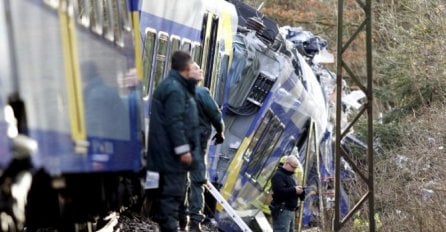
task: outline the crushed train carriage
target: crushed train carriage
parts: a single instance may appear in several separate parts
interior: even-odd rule
[[[302,225],[308,227],[314,225],[324,207],[331,207],[333,194],[332,184],[334,173],[333,153],[334,107],[333,96],[335,85],[335,77],[318,62],[331,57],[326,55],[326,42],[308,32],[291,28],[278,28],[273,21],[265,17],[260,18],[258,11],[237,1],[231,1],[237,6],[239,25],[237,33],[234,37],[232,62],[226,79],[217,81],[224,82],[223,96],[215,96],[222,106],[226,128],[225,132],[226,142],[219,146],[211,146],[209,150],[209,178],[217,186],[222,186],[221,192],[231,205],[253,228],[260,227],[265,229],[265,224],[256,226],[253,222],[264,213],[269,214],[268,206],[270,191],[268,183],[282,156],[293,154],[297,155],[305,166],[307,173],[301,183],[307,186],[307,194],[303,209]],[[220,228],[227,230],[240,230],[220,207],[217,217]],[[343,190],[342,199],[342,212],[346,213],[349,206],[347,196]]]

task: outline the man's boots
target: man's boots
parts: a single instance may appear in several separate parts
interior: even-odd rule
[[[179,231],[183,232],[186,231],[187,231],[188,218],[186,217],[180,217],[179,220],[179,228],[180,226]]]
[[[201,225],[202,224],[197,222],[191,221],[189,227],[189,232],[202,232]]]

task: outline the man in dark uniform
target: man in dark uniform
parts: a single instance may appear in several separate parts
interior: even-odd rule
[[[180,209],[180,229],[184,230],[187,224],[187,214],[186,216],[187,203],[189,207],[190,222],[189,229],[190,232],[201,231],[201,223],[205,217],[203,213],[204,203],[204,185],[207,181],[206,174],[206,156],[208,140],[210,139],[212,131],[212,125],[216,131],[216,135],[214,136],[215,144],[222,144],[224,140],[223,130],[224,132],[224,124],[222,119],[221,112],[217,104],[211,96],[208,88],[200,86],[196,86],[195,97],[199,114],[200,136],[200,148],[195,165],[190,172],[190,189],[187,195],[187,199]],[[194,62],[193,69],[199,71],[199,75],[191,77],[198,82],[203,80],[202,69]]]
[[[299,162],[296,156],[290,155],[282,166],[277,169],[271,180],[273,193],[273,199],[270,206],[273,223],[273,231],[278,232],[290,232],[295,231],[295,212],[297,208],[298,198],[304,199],[304,192],[302,186],[297,186],[294,176],[295,170],[299,167]]]
[[[152,98],[151,107],[147,168],[152,171],[159,172],[159,188],[160,192],[159,201],[159,211],[154,220],[158,222],[162,231],[176,231],[178,224],[178,210],[184,196],[187,180],[187,172],[199,148],[199,122],[196,104],[194,99],[196,82],[189,77],[193,74],[192,68],[193,62],[191,57],[188,53],[181,51],[177,51],[172,54],[171,65],[172,69],[169,73],[166,79],[163,80],[155,90]]]

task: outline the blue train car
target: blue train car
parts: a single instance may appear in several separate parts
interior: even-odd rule
[[[52,174],[106,171],[135,170],[140,166],[140,144],[138,131],[137,76],[129,76],[135,67],[130,19],[130,12],[125,1],[120,5],[99,6],[100,3],[89,3],[93,6],[86,6],[86,1],[73,1],[72,5],[62,1],[11,1],[13,37],[16,45],[13,49],[18,67],[17,78],[21,94],[26,104],[29,136],[39,142],[39,152],[33,157],[34,165],[43,167]],[[133,85],[127,85],[129,78],[134,78]],[[103,15],[100,9],[106,9],[107,13]]]
[[[263,205],[267,200],[261,196],[268,194],[267,184],[281,157],[298,148],[303,155],[308,147],[312,147],[308,137],[311,122],[316,121],[314,129],[318,135],[316,142],[321,140],[327,125],[327,111],[323,93],[315,76],[311,69],[300,55],[296,54],[300,75],[297,75],[291,59],[285,55],[269,50],[253,32],[237,34],[234,47],[235,53],[228,80],[228,99],[224,106],[226,128],[225,135],[227,139],[221,147],[214,151],[219,153],[215,155],[210,154],[210,162],[215,169],[210,171],[212,180],[223,185],[222,193],[237,211],[261,210]],[[228,229],[233,230],[231,223],[227,223]],[[249,57],[248,61],[243,61],[245,57]],[[225,220],[219,219],[220,224]],[[304,162],[304,155],[300,158]],[[255,211],[249,214],[256,215]]]
[[[67,225],[74,222],[94,221],[96,216],[109,209],[104,209],[120,200],[115,195],[120,176],[138,172],[142,168],[141,155],[142,145],[141,74],[141,57],[138,53],[138,41],[134,39],[138,31],[138,20],[137,1],[124,0],[116,1],[109,0],[101,1],[29,0],[17,1],[3,0],[0,16],[8,18],[0,20],[2,31],[1,40],[7,34],[6,60],[13,65],[0,65],[3,83],[3,74],[14,83],[12,92],[0,92],[3,99],[3,94],[18,93],[24,104],[26,115],[26,129],[21,131],[37,142],[39,149],[31,158],[35,174],[29,198],[31,216],[26,220],[33,226],[40,226],[46,219],[59,225],[61,220],[59,213],[63,212],[62,218],[74,216],[63,223]],[[58,203],[58,197],[65,199],[61,208],[52,208],[54,202]],[[41,215],[41,207],[48,207],[50,212],[46,215]],[[4,143],[5,136],[1,135],[0,142]],[[4,123],[1,123],[0,132],[4,130]],[[104,192],[108,195],[109,199],[103,199]],[[4,145],[0,150],[2,161]],[[50,219],[44,217],[49,215],[54,216]],[[71,203],[69,207],[64,203]]]
[[[334,103],[331,98],[334,88],[335,78],[327,71],[312,63],[312,58],[289,39],[272,20],[262,16],[258,11],[238,1],[231,1],[236,5],[239,18],[239,30],[234,39],[232,61],[224,87],[223,110],[226,127],[225,133],[226,141],[220,146],[211,146],[209,150],[209,176],[214,185],[222,186],[221,193],[238,213],[256,230],[252,220],[260,214],[269,214],[268,204],[271,199],[271,192],[269,181],[277,167],[281,157],[285,155],[296,155],[304,166],[305,175],[298,182],[307,187],[306,199],[302,206],[302,222],[299,226],[311,226],[323,214],[328,201],[326,193],[330,191],[329,182],[334,175],[334,154],[332,149],[334,117]],[[217,220],[221,229],[229,231],[239,231],[238,226],[234,224],[230,216],[219,206]],[[344,192],[342,199],[342,212],[345,213],[348,208],[348,199]]]

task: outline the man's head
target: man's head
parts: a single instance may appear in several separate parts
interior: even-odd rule
[[[300,165],[299,161],[296,156],[292,155],[288,156],[283,166],[284,169],[291,172],[295,172],[296,170],[299,166]]]
[[[189,73],[192,67],[193,62],[192,58],[188,52],[182,51],[178,50],[180,51],[176,51],[172,54],[171,61],[171,68],[181,73],[183,77],[187,78],[189,77]]]
[[[191,68],[189,76],[190,78],[195,80],[198,81],[198,82],[203,80],[204,79],[203,74],[203,72],[199,65],[195,62],[191,65]]]

